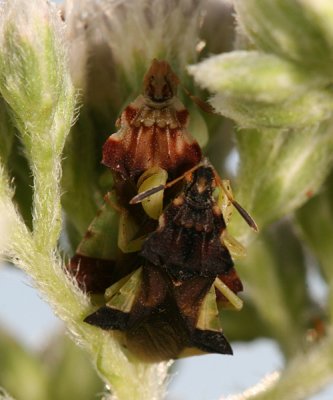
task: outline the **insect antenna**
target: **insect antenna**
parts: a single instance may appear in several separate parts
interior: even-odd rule
[[[164,185],[159,185],[138,194],[131,199],[129,203],[131,205],[140,203],[148,197],[160,191],[168,188],[171,187],[178,182],[182,180],[186,176],[190,174],[200,167],[205,164],[202,163],[202,162],[188,170],[182,175]]]
[[[247,223],[254,231],[258,232],[259,230],[259,229],[255,221],[254,220],[248,213],[237,201],[233,200],[232,203],[233,205],[239,213]]]
[[[166,185],[159,185],[140,193],[132,198],[129,203],[130,204],[132,205],[140,203],[148,197],[158,192],[167,188],[168,187],[167,183]]]
[[[192,95],[186,87],[181,84],[180,85],[181,87],[185,93],[200,109],[209,114],[218,115],[218,114],[212,105],[198,97],[199,96]]]
[[[233,198],[227,190],[223,182],[214,169],[215,177],[215,178],[218,184],[222,189],[228,199],[233,205],[246,222],[254,231],[258,232],[259,230],[257,225],[255,221],[254,220],[244,208]]]

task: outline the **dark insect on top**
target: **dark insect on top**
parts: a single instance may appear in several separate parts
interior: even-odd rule
[[[197,354],[201,352],[213,352],[223,354],[232,354],[232,350],[224,334],[220,323],[218,306],[229,301],[215,286],[216,281],[228,286],[234,293],[242,290],[242,285],[236,273],[228,250],[221,240],[221,236],[226,227],[222,213],[214,197],[214,190],[219,183],[212,167],[205,161],[178,179],[185,179],[183,191],[173,200],[160,217],[158,229],[148,236],[143,245],[138,262],[138,269],[121,282],[114,285],[108,291],[108,303],[85,318],[86,322],[106,330],[119,330],[124,332],[124,345],[146,362],[155,362],[185,355],[187,351]]]
[[[176,279],[183,280],[194,276],[215,277],[229,272],[233,264],[228,248],[221,241],[221,236],[226,227],[222,213],[213,196],[213,191],[216,186],[214,170],[208,166],[201,166],[185,178],[187,182],[182,193],[174,199],[161,216],[159,222],[159,227],[156,231],[149,235],[144,244],[141,255],[156,265],[163,267]]]

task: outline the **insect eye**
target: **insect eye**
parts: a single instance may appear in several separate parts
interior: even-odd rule
[[[155,97],[154,96],[155,90],[155,77],[153,76],[151,76],[149,80],[149,82],[146,89],[146,94],[151,98]]]
[[[170,87],[167,82],[163,87],[162,92],[164,98],[168,98],[172,97],[172,92]]]

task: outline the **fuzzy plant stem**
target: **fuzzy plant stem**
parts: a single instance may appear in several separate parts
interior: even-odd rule
[[[0,254],[14,263],[32,278],[36,287],[53,308],[55,313],[64,321],[75,340],[90,353],[100,374],[112,392],[112,398],[127,400],[160,399],[164,392],[164,383],[169,364],[143,364],[124,352],[112,334],[84,323],[83,319],[91,310],[90,301],[67,275],[57,245],[61,229],[60,179],[61,173],[62,150],[73,120],[76,96],[70,79],[62,37],[61,21],[53,8],[42,0],[33,2],[21,0],[1,2],[0,81],[1,94],[11,110],[12,118],[20,133],[20,138],[33,175],[34,184],[33,201],[33,230],[29,230],[23,221],[12,200],[14,192],[4,166],[0,164],[0,207],[8,228],[7,237],[0,250]]]

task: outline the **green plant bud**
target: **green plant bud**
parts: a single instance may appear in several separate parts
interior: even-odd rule
[[[212,98],[211,103],[216,110],[225,116],[236,121],[239,126],[243,128],[253,128],[257,129],[270,128],[282,128],[286,129],[293,128],[302,128],[319,123],[331,117],[333,106],[333,94],[328,90],[317,90],[313,89],[296,99],[291,99],[282,103],[268,104],[263,102],[245,101],[222,94],[218,94]]]
[[[71,122],[74,107],[73,90],[67,68],[64,48],[61,44],[61,22],[55,10],[49,3],[39,0],[33,2],[13,0],[1,2],[0,45],[0,90],[5,100],[9,105],[21,134],[28,153],[35,147],[43,144],[53,148],[59,153],[62,149],[68,126]]]
[[[215,109],[222,114],[236,121],[241,127],[250,128],[258,128],[265,127],[282,128],[299,127],[314,124],[328,118],[331,114],[333,103],[333,96],[330,90],[324,88],[328,81],[317,75],[311,75],[293,64],[273,55],[255,52],[238,51],[229,54],[212,57],[196,65],[189,67],[190,72],[201,86],[218,94],[210,101]]]
[[[75,96],[67,65],[65,48],[62,39],[62,23],[54,6],[42,0],[31,2],[24,0],[7,0],[1,3],[0,9],[2,17],[0,23],[0,92],[10,108],[13,120],[20,132],[25,152],[34,176],[35,191],[33,197],[34,208],[33,215],[34,233],[40,242],[40,246],[51,248],[57,240],[61,225],[61,210],[58,201],[60,190],[57,184],[60,177],[60,156],[72,121],[75,103]],[[50,206],[54,212],[49,213]]]
[[[332,28],[333,6],[331,0],[316,1],[312,0],[291,1],[287,0],[234,0],[234,4],[237,14],[237,19],[240,26],[259,48],[267,52],[274,53],[308,68],[322,72],[331,78],[332,74],[333,52],[333,32]]]
[[[256,220],[260,228],[269,223],[295,210],[308,200],[310,194],[315,194],[328,174],[333,160],[333,148],[332,119],[319,127],[315,126],[296,131],[290,130],[238,131],[237,137],[241,163],[239,171],[238,189],[236,196],[240,203],[246,206],[248,210]]]
[[[310,89],[315,88],[321,84],[326,84],[320,76],[314,74],[310,75],[308,71],[302,70],[293,64],[278,57],[272,54],[267,54],[254,51],[232,51],[234,52],[211,57],[195,65],[188,67],[189,71],[201,86],[213,92],[222,93],[226,96],[241,100],[253,102],[261,102],[269,104],[274,104],[283,102],[292,98],[296,99]]]

